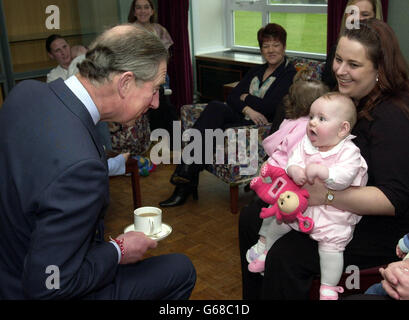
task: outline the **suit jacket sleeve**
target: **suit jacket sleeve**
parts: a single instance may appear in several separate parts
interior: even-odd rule
[[[96,233],[105,201],[106,193],[100,185],[107,179],[106,170],[101,161],[92,159],[81,161],[69,167],[58,176],[42,191],[37,204],[36,221],[31,237],[31,244],[25,260],[23,275],[23,286],[27,297],[37,299],[42,298],[65,299],[76,297],[80,297],[111,282],[114,278],[117,269],[118,255],[114,246],[108,242],[94,241],[100,237]],[[46,272],[48,266],[54,266],[58,268],[60,274],[50,274]],[[54,282],[55,287],[51,289],[47,280],[55,276]]]

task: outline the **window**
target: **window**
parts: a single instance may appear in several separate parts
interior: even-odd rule
[[[283,26],[287,32],[287,52],[302,55],[308,57],[324,57],[326,53],[327,23],[327,0],[226,0],[227,42],[229,47],[236,50],[245,51],[258,51],[258,44],[256,35],[259,28],[264,25],[271,22],[277,23]]]

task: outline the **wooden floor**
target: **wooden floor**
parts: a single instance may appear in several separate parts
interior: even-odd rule
[[[208,299],[212,300],[225,299],[241,299],[241,276],[238,243],[238,215],[231,214],[229,203],[229,186],[209,173],[205,171],[201,173],[199,189],[199,200],[195,201],[190,197],[185,205],[177,207],[163,209],[163,221],[173,228],[172,234],[167,238],[159,242],[157,248],[148,252],[147,257],[167,253],[183,253],[190,257],[197,271],[197,282],[191,298],[195,300]],[[106,237],[114,237],[123,232],[125,227],[133,223],[133,208],[131,192],[131,182],[129,177],[121,176],[110,179],[111,204],[105,218]],[[174,165],[161,165],[147,177],[141,177],[142,201],[142,206],[158,206],[159,202],[166,199],[172,192],[172,185],[168,182],[170,176],[174,169]],[[239,208],[248,203],[252,197],[252,193],[246,193],[240,187],[239,202]]]

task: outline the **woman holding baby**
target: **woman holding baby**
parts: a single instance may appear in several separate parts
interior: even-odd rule
[[[315,206],[329,204],[338,209],[352,212],[363,217],[356,226],[353,238],[346,248],[344,254],[344,267],[355,265],[362,269],[382,265],[395,261],[395,247],[397,242],[409,229],[409,151],[407,144],[409,140],[409,91],[408,66],[400,50],[398,41],[392,29],[381,20],[371,19],[361,23],[359,29],[344,30],[338,42],[333,67],[339,92],[352,98],[357,108],[358,120],[352,132],[356,137],[353,141],[359,148],[368,166],[368,182],[366,187],[350,187],[341,191],[329,191],[323,182],[317,179],[311,184],[307,182],[304,187],[310,193],[309,206]],[[243,299],[308,299],[313,278],[320,273],[320,268],[317,243],[307,234],[292,230],[276,241],[266,256],[264,276],[247,271],[248,263],[245,256],[247,251],[258,240],[258,231],[262,221],[259,217],[259,213],[267,204],[258,199],[242,209],[240,217],[239,232],[243,282]]]

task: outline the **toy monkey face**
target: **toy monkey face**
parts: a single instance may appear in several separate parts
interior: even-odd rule
[[[286,214],[293,213],[299,206],[299,199],[297,194],[291,191],[284,191],[280,196],[278,202],[278,206],[280,210],[284,213],[288,213]]]

